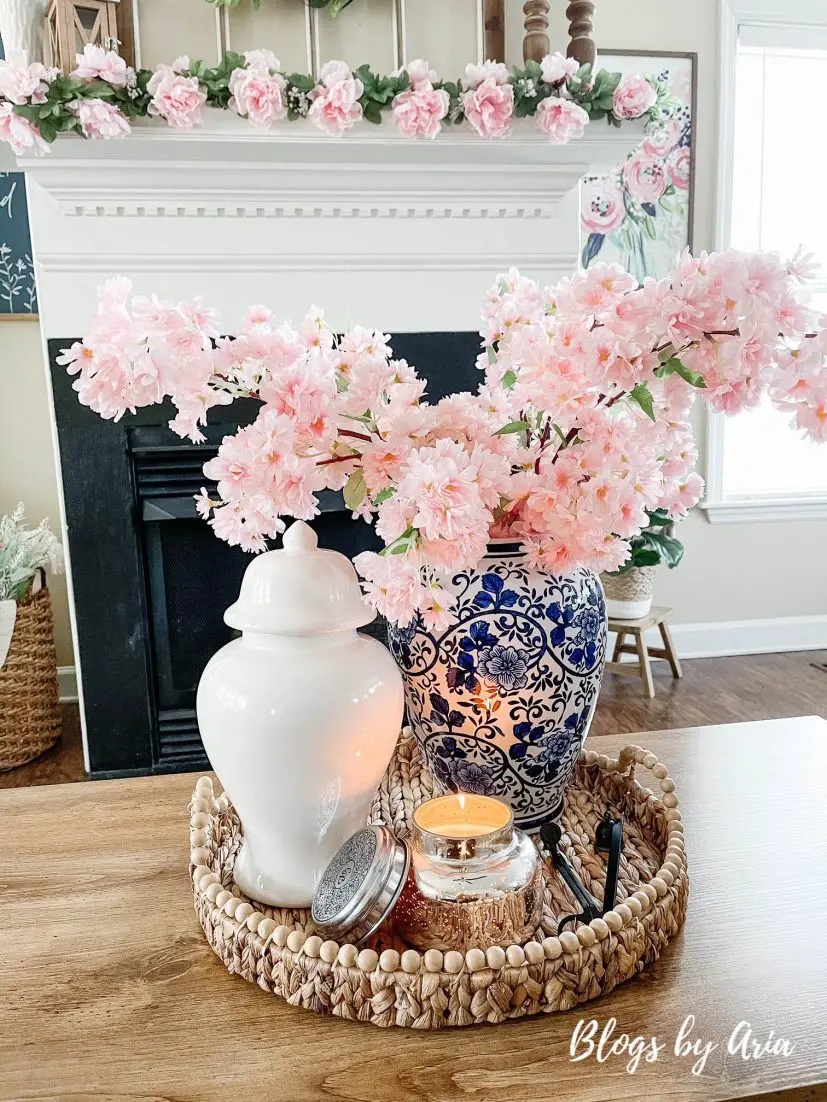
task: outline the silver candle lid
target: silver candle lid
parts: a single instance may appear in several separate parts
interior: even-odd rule
[[[313,922],[321,935],[358,944],[375,931],[391,911],[405,884],[410,860],[408,848],[385,826],[369,826],[359,830],[341,846],[323,873],[314,890],[312,905]]]

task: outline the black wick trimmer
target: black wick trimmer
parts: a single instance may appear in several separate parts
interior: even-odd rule
[[[613,818],[607,810],[603,819],[597,826],[595,838],[595,851],[608,853],[607,873],[602,907],[584,886],[559,848],[562,832],[558,824],[552,821],[544,824],[540,830],[540,837],[552,858],[555,867],[566,884],[576,898],[582,909],[581,913],[566,916],[558,922],[558,934],[567,924],[579,921],[587,923],[613,909],[615,904],[622,844],[622,818]]]

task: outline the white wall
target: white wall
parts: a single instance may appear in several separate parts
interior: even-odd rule
[[[46,380],[42,365],[40,329],[36,320],[0,320],[0,515],[6,514],[21,500],[25,503],[29,522],[36,523],[46,516],[55,532],[60,533],[61,525],[49,418]],[[65,577],[49,577],[54,612],[58,665],[71,665],[73,658]]]

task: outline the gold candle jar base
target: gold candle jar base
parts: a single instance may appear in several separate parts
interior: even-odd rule
[[[536,848],[528,836],[515,828],[510,807],[498,800],[478,794],[460,793],[446,795],[423,803],[414,812],[407,841],[410,852],[410,869],[393,916],[398,932],[412,945],[420,949],[506,946],[532,939],[541,920],[544,885],[542,863]]]
[[[398,933],[413,946],[421,950],[453,948],[462,952],[474,947],[485,949],[492,946],[506,947],[512,944],[521,944],[533,937],[541,921],[544,886],[542,866],[539,861],[530,882],[519,889],[504,892],[491,897],[460,900],[430,899],[423,895],[417,885],[413,867],[409,871],[406,884],[393,912],[393,920]]]

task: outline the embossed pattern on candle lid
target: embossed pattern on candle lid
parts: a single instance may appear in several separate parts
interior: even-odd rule
[[[357,945],[376,930],[393,908],[405,883],[409,864],[408,848],[385,826],[368,826],[356,832],[339,849],[319,879],[313,894],[312,917],[318,932],[324,936],[346,939]]]

